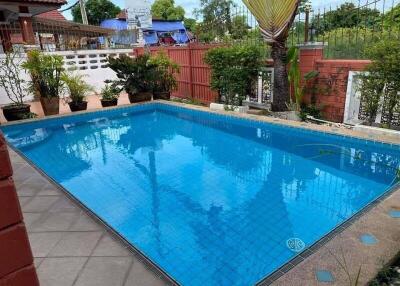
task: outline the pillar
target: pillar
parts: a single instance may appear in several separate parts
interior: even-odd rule
[[[35,43],[35,37],[33,29],[32,20],[32,16],[29,12],[29,8],[26,6],[20,6],[19,9],[19,22],[21,27],[21,31],[24,42],[29,45],[34,45]]]

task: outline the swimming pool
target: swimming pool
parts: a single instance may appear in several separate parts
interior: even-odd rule
[[[140,105],[1,127],[10,143],[34,163],[180,284],[187,285],[251,285],[264,278],[380,196],[394,184],[400,160],[400,147],[350,138],[202,112],[160,103]]]

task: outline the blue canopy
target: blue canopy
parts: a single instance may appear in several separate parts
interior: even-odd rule
[[[178,43],[185,43],[189,41],[186,31],[182,21],[174,21],[152,20],[152,29],[145,30],[143,36],[146,44],[149,45],[157,44],[159,41],[158,37],[160,33],[170,33],[173,39]],[[117,31],[115,35],[110,38],[116,44],[132,44],[137,40],[133,37],[133,33],[127,33],[127,23],[125,19],[108,19],[102,21],[100,25],[101,27],[113,29]]]

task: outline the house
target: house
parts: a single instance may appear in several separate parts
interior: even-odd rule
[[[113,34],[114,30],[67,21],[61,13],[57,11],[62,5],[66,4],[67,0],[18,0],[16,1],[2,1],[0,4],[0,37],[1,43],[0,52],[10,51],[14,47],[24,47],[28,46],[39,47],[43,50],[50,51],[75,49],[98,48],[100,47],[99,37],[107,37]]]

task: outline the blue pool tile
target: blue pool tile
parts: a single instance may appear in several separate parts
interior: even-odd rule
[[[376,238],[371,234],[362,234],[359,239],[360,239],[361,242],[366,245],[373,245],[377,243],[378,242]]]
[[[389,212],[389,216],[391,216],[393,218],[400,218],[400,210],[390,210]]]
[[[331,272],[327,270],[317,270],[316,273],[316,277],[319,282],[328,283],[333,283],[335,280]]]

